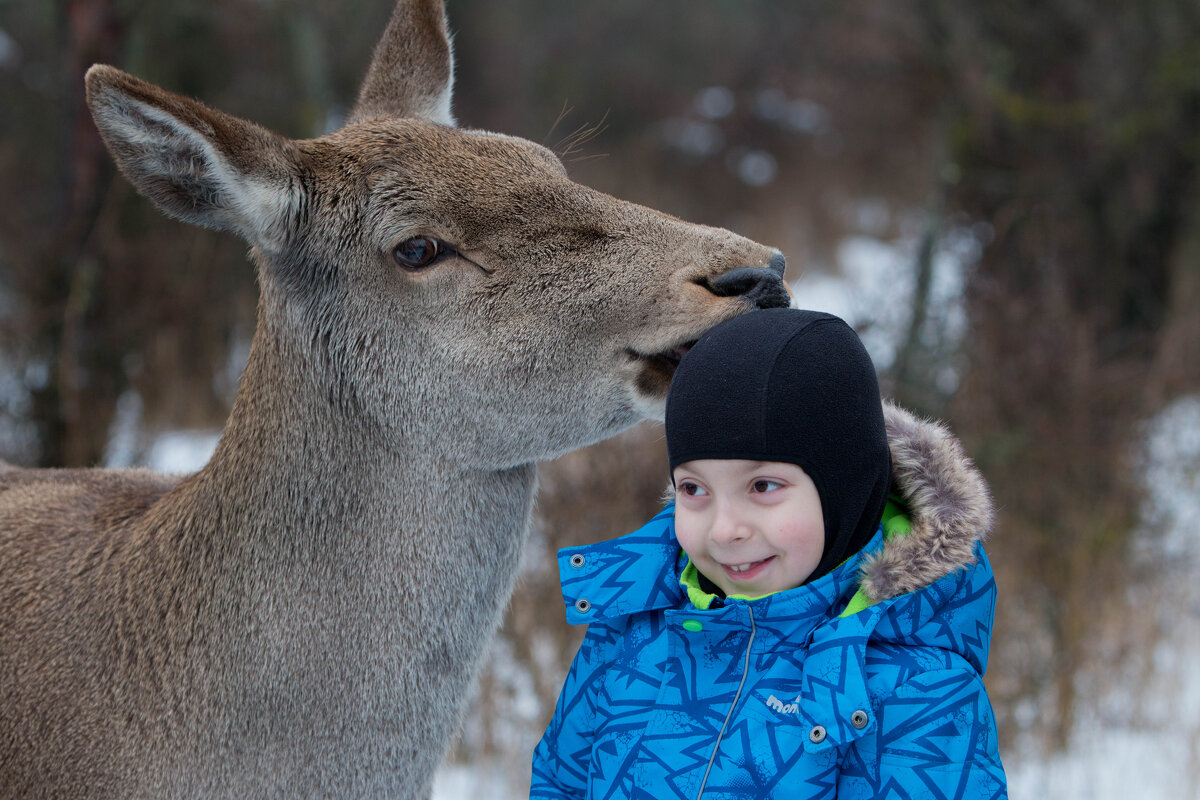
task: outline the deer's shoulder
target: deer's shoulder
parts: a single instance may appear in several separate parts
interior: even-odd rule
[[[75,469],[22,469],[0,462],[0,531],[10,534],[32,533],[44,527],[49,530],[71,530],[70,519],[90,528],[101,522],[102,529],[120,528],[122,523],[141,516],[159,500],[179,484],[181,476],[159,474],[145,469],[113,469],[97,468]]]

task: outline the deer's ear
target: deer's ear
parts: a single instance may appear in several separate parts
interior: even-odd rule
[[[303,207],[293,143],[257,125],[164,90],[114,68],[97,64],[86,73],[87,101],[99,131],[119,167],[139,191],[172,217],[207,227],[235,232],[253,243],[272,251],[285,246],[298,209]]]
[[[391,18],[375,50],[355,106],[348,119],[352,123],[372,117],[416,117],[451,126],[456,124],[451,112],[453,77],[453,55],[442,0],[398,0]]]

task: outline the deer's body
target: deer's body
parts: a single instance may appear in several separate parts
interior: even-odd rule
[[[290,480],[268,487],[237,469],[227,474],[251,481],[235,489],[206,471],[177,485],[148,474],[56,473],[38,485],[25,472],[4,499],[28,487],[62,502],[53,521],[30,520],[17,552],[15,568],[45,573],[48,563],[59,578],[21,606],[14,630],[4,624],[5,655],[29,670],[4,686],[5,797],[327,797],[422,796],[454,728],[479,659],[511,589],[532,497],[532,467],[519,467],[499,474],[454,474],[390,457],[372,463],[382,476],[401,476],[413,469],[445,478],[420,496],[398,479],[343,481],[322,488],[317,474],[299,467]],[[279,516],[231,506],[227,498],[246,496],[268,508],[305,496],[305,509]],[[108,526],[104,538],[59,535],[65,524]],[[489,493],[487,510],[467,499],[483,489]],[[37,629],[53,619],[53,632]]]
[[[400,1],[347,127],[321,140],[291,141],[103,66],[88,73],[89,101],[98,125],[124,174],[165,211],[188,221],[234,231],[251,242],[260,277],[259,319],[251,354],[226,430],[209,465],[185,479],[137,471],[0,469],[0,797],[426,797],[480,662],[512,589],[531,512],[537,462],[603,438],[660,411],[676,352],[712,324],[758,305],[786,304],[778,253],[724,231],[691,225],[573,184],[551,152],[523,140],[449,127],[450,62],[441,3]],[[436,238],[446,253],[415,267],[403,260]]]

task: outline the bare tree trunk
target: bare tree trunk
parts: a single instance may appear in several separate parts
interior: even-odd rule
[[[35,291],[36,305],[47,310],[36,325],[35,337],[43,343],[52,362],[46,387],[34,393],[33,419],[40,432],[40,464],[75,466],[95,464],[103,454],[106,426],[84,420],[84,412],[111,416],[116,391],[97,387],[88,323],[89,312],[96,306],[96,276],[101,264],[86,250],[113,174],[112,164],[86,109],[82,76],[91,63],[114,61],[122,39],[123,28],[115,0],[67,0],[60,7],[64,70],[62,74],[60,175],[56,217],[59,234],[44,258],[46,269]]]

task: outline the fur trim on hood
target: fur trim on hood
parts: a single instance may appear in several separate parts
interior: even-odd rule
[[[974,561],[975,544],[989,536],[994,520],[994,510],[987,484],[957,438],[941,424],[920,418],[890,401],[884,400],[884,416],[892,459],[893,479],[892,491],[903,503],[912,526],[909,534],[888,539],[882,550],[868,558],[863,565],[861,589],[872,601],[878,602],[922,588]]]

